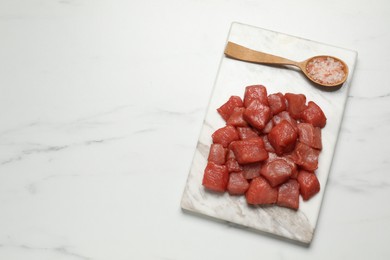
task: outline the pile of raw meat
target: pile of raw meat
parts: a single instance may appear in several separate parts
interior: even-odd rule
[[[304,94],[284,93],[268,94],[266,88],[261,85],[254,85],[245,87],[244,98],[233,96],[217,110],[227,124],[213,133],[207,165],[204,171],[202,184],[208,190],[222,193],[227,191],[231,195],[245,195],[247,203],[253,205],[276,205],[297,210],[299,206],[299,196],[302,196],[303,200],[308,200],[320,191],[320,185],[315,172],[318,167],[318,160],[322,147],[321,130],[326,124],[326,117],[320,107],[312,101],[307,102]]]

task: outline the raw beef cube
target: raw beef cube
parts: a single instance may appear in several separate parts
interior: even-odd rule
[[[298,175],[297,179],[299,183],[300,189],[300,193],[302,196],[303,200],[308,200],[320,191],[320,184],[316,175],[312,172],[301,170]]]
[[[292,173],[292,169],[291,167],[285,160],[281,159],[276,159],[266,163],[262,168],[260,174],[265,178],[266,178],[272,187],[275,187],[287,181],[290,177]]]
[[[294,148],[297,138],[297,133],[290,123],[285,120],[284,120],[275,126],[273,128],[268,135],[268,137],[269,141],[275,150],[276,154],[281,155],[285,153],[291,152]]]
[[[251,104],[246,108],[243,115],[245,120],[252,126],[258,130],[262,130],[268,122],[270,119],[271,114],[270,109],[270,108],[262,103],[258,100],[253,100]]]
[[[286,154],[279,156],[275,153],[273,152],[269,152],[269,157],[264,163],[266,164],[275,160],[283,160],[291,167],[292,173],[290,177],[291,178],[296,179],[298,174],[298,168],[294,161],[293,160],[290,155]]]
[[[244,127],[248,125],[249,124],[245,121],[243,116],[245,109],[244,107],[236,107],[233,112],[227,120],[226,122],[228,126],[229,125],[240,127]]]
[[[279,157],[285,160],[291,167],[292,169],[292,173],[290,177],[290,178],[295,179],[297,178],[298,174],[298,168],[297,163],[296,165],[293,159],[292,159],[290,155],[284,155],[281,157]]]
[[[285,110],[286,110],[286,100],[283,94],[279,92],[280,93],[270,94],[268,97],[268,103],[272,113],[273,114],[275,115]]]
[[[261,177],[254,178],[251,182],[249,187],[245,195],[246,195],[246,200],[248,204],[257,205],[265,205],[272,204],[276,203],[278,195],[278,189],[276,188],[271,187],[269,183],[264,178],[260,176]]]
[[[313,148],[321,150],[322,148],[321,132],[321,128],[317,127],[314,127],[312,124],[308,123],[301,123],[297,125],[298,129],[298,138],[300,142],[305,144]]]
[[[222,117],[225,121],[229,118],[231,114],[232,114],[235,107],[243,107],[243,102],[240,96],[231,96],[227,102],[217,109],[217,111]]]
[[[258,138],[254,138],[247,140],[235,141],[230,144],[229,148],[233,151],[237,161],[241,164],[245,164],[250,163],[262,161],[268,158],[268,152],[265,150],[263,141],[259,136]]]
[[[316,127],[318,127],[322,128],[326,125],[326,121],[327,119],[324,113],[320,107],[315,103],[311,101],[308,102],[308,107],[304,110],[302,111],[301,116],[303,122],[309,123]]]
[[[252,138],[257,138],[260,136],[250,127],[237,127],[237,129],[239,136],[241,140],[244,140]]]
[[[229,173],[234,172],[239,172],[243,170],[241,165],[235,160],[237,159],[232,158],[230,159],[228,159],[225,164],[229,172]]]
[[[227,186],[229,178],[229,173],[226,166],[224,165],[219,165],[212,162],[208,162],[204,172],[202,183],[204,187],[210,190],[217,192],[222,192],[226,191]]]
[[[305,95],[301,94],[286,93],[285,96],[285,97],[287,101],[287,110],[294,119],[300,119],[301,113],[306,107],[306,99]]]
[[[259,162],[257,163],[246,164],[242,165],[242,169],[243,175],[247,180],[252,179],[256,177],[260,176],[261,166],[262,168],[262,163]]]
[[[232,172],[237,172],[242,171],[242,167],[241,166],[237,161],[235,157],[234,152],[230,149],[229,148],[226,157],[226,161],[225,165],[227,166],[229,173]]]
[[[209,162],[213,162],[220,165],[225,164],[226,158],[226,154],[227,150],[220,144],[211,144],[209,153],[208,160]]]
[[[244,106],[247,107],[251,104],[253,100],[257,100],[261,103],[267,106],[268,106],[268,102],[267,91],[265,87],[261,85],[251,85],[253,86],[248,86],[245,88],[244,99]]]
[[[298,165],[303,169],[307,170],[308,171],[313,171],[317,169],[318,167],[318,160],[320,152],[320,151],[300,142],[297,142],[296,146],[292,154],[291,153],[291,157],[297,165]]]
[[[290,115],[287,111],[283,111],[278,114],[274,116],[273,117],[272,119],[273,125],[277,125],[278,124],[284,120],[288,121],[293,127],[296,130],[294,131],[298,131],[297,124],[297,120],[296,120],[290,116]]]
[[[232,141],[239,140],[239,136],[237,131],[236,131],[235,127],[231,126],[225,126],[215,131],[212,135],[213,144],[214,143],[218,143],[223,145],[223,147],[227,147]]]
[[[249,187],[249,182],[244,177],[242,172],[231,172],[229,176],[229,180],[227,188],[227,192],[228,191],[230,195],[241,195],[245,194],[245,193]]]
[[[233,159],[235,159],[234,152],[230,149],[228,149],[226,156],[226,160]]]
[[[290,208],[296,210],[299,208],[299,194],[300,194],[298,181],[294,179],[291,179],[279,186],[278,191],[277,205],[284,207]]]

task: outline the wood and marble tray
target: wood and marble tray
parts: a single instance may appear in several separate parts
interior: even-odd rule
[[[349,77],[342,87],[335,91],[325,91],[311,84],[299,70],[248,63],[226,58],[221,48],[222,58],[209,105],[203,125],[180,205],[184,211],[226,222],[235,224],[240,227],[252,229],[292,240],[305,244],[310,244],[315,230],[334,154],[345,107],[357,57],[357,52],[276,32],[238,23],[232,23],[227,41],[231,41],[249,48],[300,61],[316,55],[326,54],[340,58],[346,62],[350,71]],[[299,211],[295,211],[285,208],[275,206],[265,207],[252,207],[248,206],[243,196],[230,196],[226,193],[221,195],[209,192],[204,189],[201,183],[210,145],[212,143],[211,134],[217,129],[225,125],[216,110],[232,95],[243,96],[245,86],[261,84],[266,86],[269,93],[283,92],[304,93],[308,100],[312,100],[321,106],[328,119],[326,127],[322,130],[323,146],[319,161],[319,168],[316,172],[321,186],[321,192],[305,203],[301,198]]]

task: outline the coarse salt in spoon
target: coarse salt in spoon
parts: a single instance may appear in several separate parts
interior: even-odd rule
[[[348,76],[348,66],[341,60],[335,57],[326,55],[316,56],[310,58],[301,62],[294,61],[281,57],[253,50],[229,41],[224,52],[227,57],[249,62],[266,64],[285,65],[292,65],[300,68],[307,77],[313,82],[322,86],[329,87],[337,87],[344,83]]]

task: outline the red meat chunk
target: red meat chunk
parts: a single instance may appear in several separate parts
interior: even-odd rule
[[[280,93],[270,94],[268,97],[268,103],[272,113],[273,114],[275,115],[285,110],[286,110],[286,100],[283,94],[279,92]]]
[[[218,192],[222,192],[226,191],[227,186],[229,178],[229,173],[226,166],[224,165],[219,165],[212,162],[208,162],[204,172],[202,183],[204,187],[212,191]]]
[[[315,127],[311,124],[307,123],[301,123],[297,125],[298,129],[298,138],[300,142],[305,144],[313,148],[321,150],[322,148],[321,132],[321,128],[317,127]]]
[[[235,160],[237,159],[230,158],[232,159],[228,159],[225,164],[229,172],[229,173],[234,172],[239,172],[243,170],[241,165]]]
[[[292,173],[292,169],[291,167],[285,160],[281,159],[276,159],[266,163],[262,168],[260,174],[265,178],[266,178],[272,187],[275,187],[287,181],[290,177]]]
[[[228,147],[228,146],[232,141],[239,140],[239,136],[237,131],[236,131],[235,127],[231,126],[225,126],[215,131],[212,135],[213,144],[214,143],[218,143],[222,145],[224,146],[222,147]]]
[[[271,187],[269,183],[264,178],[260,176],[261,177],[254,178],[251,182],[249,187],[245,195],[246,195],[246,200],[248,204],[257,205],[264,205],[273,204],[277,202],[278,193],[278,189],[276,188]]]
[[[279,156],[275,153],[273,152],[269,152],[269,158],[264,162],[267,163],[271,162],[274,160],[283,160],[291,167],[292,173],[290,177],[291,178],[296,179],[298,174],[298,168],[294,161],[293,160],[290,155],[286,154]]]
[[[300,119],[301,113],[306,107],[306,96],[302,94],[285,93],[285,97],[287,101],[287,110],[294,119]]]
[[[275,126],[273,128],[268,135],[268,137],[269,141],[275,150],[276,154],[281,155],[285,153],[291,152],[294,148],[297,138],[297,133],[290,123],[285,120],[284,120]]]
[[[235,108],[234,108],[233,112],[227,120],[226,122],[228,126],[229,125],[240,127],[244,127],[248,125],[249,124],[245,121],[243,116],[245,109],[244,107],[237,107]]]
[[[262,103],[258,100],[253,100],[251,104],[246,108],[243,115],[245,120],[252,126],[258,130],[262,130],[268,122],[270,119],[271,113],[270,108]]]
[[[313,171],[317,169],[318,167],[318,160],[320,152],[320,151],[300,142],[297,142],[297,143],[293,152],[291,155],[291,157],[295,163],[301,167],[301,168],[309,171]]]
[[[227,191],[228,191],[230,195],[241,195],[245,194],[245,193],[249,187],[249,182],[244,177],[242,172],[231,172],[229,176],[229,181],[227,187]]]
[[[316,127],[318,127],[322,128],[326,125],[326,121],[327,119],[324,113],[320,107],[315,103],[311,101],[308,102],[308,107],[304,110],[302,111],[301,116],[303,122],[309,123]]]
[[[222,117],[225,121],[228,119],[233,112],[235,107],[243,107],[243,102],[240,96],[231,96],[227,102],[217,109],[217,111]]]
[[[295,179],[297,178],[298,174],[298,167],[293,160],[290,155],[283,155],[281,158],[285,160],[291,167],[292,169],[292,173],[290,177],[290,178]]]
[[[235,159],[234,152],[230,149],[228,149],[226,156],[226,160],[233,159]]]
[[[247,140],[235,141],[230,144],[229,148],[233,151],[237,161],[241,164],[245,164],[250,163],[262,161],[268,158],[268,152],[265,150],[263,141],[259,136],[258,138],[254,138]]]
[[[227,150],[220,144],[211,144],[209,153],[208,160],[209,162],[213,162],[220,165],[225,164],[226,158],[226,154]]]
[[[237,127],[238,135],[239,133],[239,138],[242,140],[244,140],[252,138],[257,138],[260,136],[250,127]]]
[[[290,208],[296,210],[299,208],[299,194],[300,194],[298,181],[294,179],[291,179],[279,186],[278,191],[277,205],[284,207]]]
[[[257,100],[261,103],[267,106],[268,106],[268,102],[267,91],[265,87],[261,85],[251,85],[253,86],[248,86],[245,88],[244,99],[244,106],[247,107],[251,104],[253,100]]]
[[[272,119],[273,125],[277,125],[278,124],[284,120],[288,121],[293,127],[296,130],[294,131],[298,131],[297,124],[297,120],[296,120],[290,116],[290,115],[287,111],[283,111],[278,114],[274,116],[273,117]]]
[[[308,200],[311,198],[320,191],[320,184],[316,175],[312,172],[301,170],[298,175],[297,179],[299,183],[300,189],[300,193],[302,196],[303,200]]]
[[[228,151],[226,157],[226,162],[225,164],[228,169],[229,173],[232,172],[237,172],[242,171],[242,167],[241,166],[237,161],[232,150],[228,149]]]
[[[242,171],[245,178],[249,180],[254,178],[260,176],[260,172],[262,167],[262,163],[260,162],[256,163],[246,164],[242,165]]]

